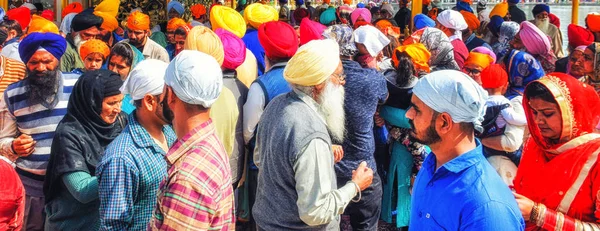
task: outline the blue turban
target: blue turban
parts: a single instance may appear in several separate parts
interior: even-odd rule
[[[321,24],[326,25],[327,25],[336,20],[336,13],[335,9],[331,9],[331,8],[326,10],[320,15],[320,19],[319,20]]]
[[[3,9],[5,8],[0,7],[0,22],[2,22],[6,14],[5,10]]]
[[[475,13],[474,12],[470,6],[470,4],[466,2],[459,0],[456,5],[457,11],[466,11],[471,13]]]
[[[532,10],[533,15],[535,16],[543,12],[547,12],[549,15],[550,11],[550,7],[548,5],[544,4],[536,4]]]
[[[435,27],[435,21],[430,18],[426,15],[422,14],[418,14],[414,16],[414,21],[416,29],[419,30],[426,27]]]
[[[511,4],[517,4],[521,1],[519,0],[508,0],[507,2]]]
[[[356,7],[359,8],[365,8],[365,4],[361,2],[357,4]]]
[[[500,28],[504,20],[503,18],[497,15],[495,15],[490,18],[490,21],[487,27],[491,31],[493,35],[497,37],[499,34]]]
[[[53,33],[45,33],[33,32],[25,37],[19,44],[19,52],[21,60],[25,63],[28,63],[29,60],[38,49],[42,48],[52,54],[56,59],[60,60],[66,49],[67,44],[65,39],[61,36],[57,34]]]
[[[297,0],[296,3],[298,5],[304,5],[304,0]]]
[[[179,16],[183,15],[185,10],[183,6],[180,2],[173,0],[174,1],[170,1],[167,6],[167,12],[170,12],[172,8],[173,9],[174,9],[181,15]]]

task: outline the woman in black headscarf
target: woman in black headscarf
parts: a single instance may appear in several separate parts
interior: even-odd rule
[[[121,112],[121,103],[124,97],[119,90],[123,82],[118,74],[107,70],[97,70],[84,73],[78,80],[74,87],[70,96],[67,113],[57,127],[51,148],[51,154],[48,166],[44,188],[46,204],[45,209],[47,214],[46,221],[46,230],[97,230],[99,226],[99,213],[98,184],[95,174],[96,167],[101,158],[106,146],[121,133],[126,124],[126,114]]]

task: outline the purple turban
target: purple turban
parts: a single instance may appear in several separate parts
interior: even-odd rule
[[[364,8],[358,8],[354,10],[351,15],[351,20],[353,25],[356,24],[357,19],[358,21],[359,16],[363,16],[362,17],[367,23],[371,23],[371,19],[372,17],[371,13],[368,9]]]
[[[224,60],[222,66],[226,69],[230,70],[234,70],[238,67],[245,61],[246,55],[246,47],[243,41],[238,37],[234,34],[226,30],[220,28],[215,30],[215,34],[219,37],[223,45],[224,53]]]
[[[51,33],[43,33],[35,32],[28,35],[20,42],[19,47],[19,52],[21,60],[26,64],[36,51],[43,49],[47,51],[53,55],[56,59],[60,60],[60,59],[66,50],[66,40],[61,36],[57,34]]]

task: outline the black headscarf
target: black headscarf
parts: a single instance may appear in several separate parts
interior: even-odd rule
[[[51,148],[51,154],[47,170],[44,188],[46,202],[50,201],[64,189],[61,179],[63,174],[79,171],[86,172],[93,176],[106,146],[119,135],[126,124],[126,115],[122,112],[114,123],[110,124],[104,122],[100,116],[102,109],[102,102],[105,97],[113,96],[120,93],[118,90],[123,82],[118,74],[108,70],[97,70],[84,73],[78,80],[73,88],[68,104],[67,113],[57,127]]]
[[[76,32],[82,31],[90,28],[96,26],[94,27],[100,28],[103,22],[103,18],[95,15],[92,11],[87,10],[80,13],[73,17],[71,25],[73,31]]]

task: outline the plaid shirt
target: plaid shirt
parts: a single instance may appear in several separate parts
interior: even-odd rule
[[[149,226],[150,230],[235,230],[233,206],[234,202],[229,161],[228,157],[222,144],[217,137],[213,123],[209,120],[195,128],[174,144],[167,155],[167,161],[170,166],[167,180],[161,183],[158,199],[158,203]]]
[[[145,128],[140,125],[136,118],[135,111],[129,115],[129,123],[123,131],[107,148],[97,168],[98,187],[100,202],[100,230],[142,230],[146,229],[151,217],[156,201],[157,192],[160,184],[167,177],[167,164],[165,160],[165,151],[156,144]],[[163,132],[169,146],[175,142],[176,138],[175,134],[169,126],[163,126]]]

